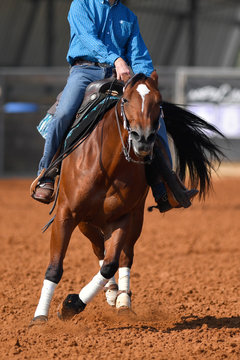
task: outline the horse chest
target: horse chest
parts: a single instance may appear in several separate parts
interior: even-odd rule
[[[112,184],[106,193],[106,196],[104,202],[104,208],[105,212],[111,212],[115,210],[123,209],[130,206],[134,207],[144,198],[146,190],[146,185],[142,182],[135,183],[134,188],[129,186],[129,182],[121,180],[115,179]]]
[[[130,191],[126,181],[115,179],[110,186],[106,193],[106,197],[119,196],[126,196],[126,193]]]

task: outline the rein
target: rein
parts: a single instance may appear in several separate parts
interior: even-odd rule
[[[146,158],[146,160],[135,160],[130,156],[131,146],[132,148],[131,129],[128,119],[127,119],[124,108],[124,103],[127,101],[123,98],[121,98],[121,105],[120,103],[121,109],[121,115],[123,118],[123,125],[124,129],[126,129],[128,133],[128,136],[127,145],[125,145],[122,134],[120,126],[120,122],[117,109],[118,102],[115,106],[115,112],[116,120],[120,138],[122,145],[123,155],[124,153],[125,159],[129,162],[131,162],[139,164],[149,164],[151,163],[153,154],[151,154],[151,156]]]

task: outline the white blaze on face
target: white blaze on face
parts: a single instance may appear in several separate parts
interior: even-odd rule
[[[138,84],[137,90],[139,93],[142,99],[142,114],[144,111],[144,107],[145,97],[149,92],[150,94],[150,91],[146,85],[144,84],[140,84],[139,86]]]

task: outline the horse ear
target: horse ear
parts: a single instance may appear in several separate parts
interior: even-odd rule
[[[150,76],[154,81],[156,85],[157,89],[158,87],[158,75],[155,69],[151,74],[151,76]]]

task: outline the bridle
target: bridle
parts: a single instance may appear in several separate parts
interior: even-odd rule
[[[124,129],[126,129],[128,133],[128,137],[127,144],[125,145],[122,134],[120,126],[119,116],[118,113],[117,108],[118,102],[115,106],[115,112],[116,120],[120,138],[122,145],[122,150],[126,160],[129,162],[131,162],[139,164],[150,164],[152,160],[153,155],[151,152],[151,155],[144,160],[136,160],[131,157],[130,154],[131,149],[132,145],[131,132],[131,128],[128,120],[126,116],[124,108],[124,104],[126,101],[126,99],[122,98],[120,100],[121,114],[122,118],[123,116],[123,125]]]
[[[124,105],[127,101],[123,96],[117,103],[115,106],[115,112],[116,120],[120,138],[122,145],[122,150],[126,160],[129,162],[131,162],[139,164],[149,164],[152,162],[153,154],[153,150],[150,155],[151,156],[147,156],[144,160],[137,160],[133,159],[130,155],[130,153],[132,146],[131,129],[130,124],[125,112]],[[128,134],[127,144],[124,143],[124,141],[121,130],[120,126],[120,122],[117,107],[120,100],[121,117],[122,115],[123,121],[123,128],[127,130]],[[161,116],[164,117],[163,112],[162,106],[160,105]],[[132,79],[130,79],[126,84],[124,88],[124,90],[125,90],[129,83]]]

